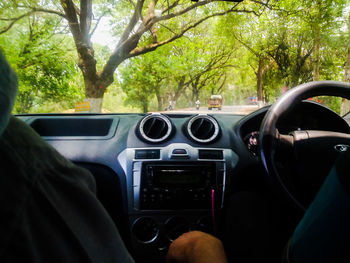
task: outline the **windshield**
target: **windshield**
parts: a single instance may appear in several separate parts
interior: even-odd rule
[[[323,0],[313,1],[263,1],[247,0],[240,2],[173,0],[155,0],[77,1],[67,0],[19,1],[5,0],[0,2],[0,48],[19,76],[19,90],[14,110],[14,114],[39,113],[73,113],[82,112],[129,113],[167,112],[247,114],[273,102],[282,94],[299,84],[315,80],[350,80],[349,9],[349,2],[340,0],[334,1]],[[339,98],[313,98],[341,114],[348,113],[349,103]]]

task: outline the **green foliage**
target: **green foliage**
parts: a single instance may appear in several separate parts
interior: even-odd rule
[[[6,35],[0,35],[0,45],[19,76],[19,90],[15,106],[14,113],[38,112],[42,105],[55,104],[62,102],[66,107],[73,108],[75,100],[81,100],[83,93],[81,86],[81,82],[76,67],[73,44],[71,40],[64,36],[51,33],[60,27],[60,21],[51,17],[42,17],[32,16],[18,23],[15,29]],[[47,106],[43,108],[51,108]],[[57,109],[58,107],[52,107]]]
[[[149,70],[149,64],[145,65],[140,65],[140,59],[139,57],[129,60],[127,64],[135,63],[135,65],[139,65],[141,68],[135,67],[130,67],[128,64],[120,69],[120,72],[123,77],[123,81],[121,83],[121,88],[127,95],[124,101],[125,105],[130,105],[135,107],[139,107],[143,112],[148,112],[149,108],[149,104],[152,97],[153,90],[157,82],[155,77]]]
[[[334,1],[325,0],[305,1],[292,1],[286,0],[282,1],[271,2],[272,8],[268,10],[258,17],[253,15],[243,15],[229,14],[230,19],[223,17],[219,19],[218,33],[247,50],[241,51],[239,56],[244,56],[239,67],[245,68],[249,75],[257,74],[259,61],[263,61],[265,68],[263,79],[264,96],[266,101],[272,102],[280,95],[283,85],[289,88],[313,80],[316,60],[315,52],[317,29],[320,33],[320,48],[319,55],[320,79],[342,80],[343,75],[347,41],[344,30],[344,9],[346,2],[342,0]],[[252,87],[257,85],[251,82]]]
[[[169,105],[169,101],[176,101],[177,107],[184,108],[191,106],[198,97],[204,106],[210,94],[222,94],[226,105],[245,103],[247,97],[256,95],[259,63],[263,66],[262,82],[264,97],[267,102],[273,102],[281,93],[281,88],[285,86],[289,88],[313,79],[315,74],[315,64],[319,63],[319,79],[343,80],[348,37],[345,25],[344,11],[347,0],[269,1],[269,8],[259,5],[255,2],[247,0],[238,5],[237,9],[247,12],[235,12],[225,16],[212,18],[188,31],[180,38],[149,53],[125,61],[118,69],[116,76],[117,81],[108,88],[103,106],[107,110],[120,112],[149,111],[163,110]],[[15,112],[61,111],[68,108],[74,108],[74,102],[84,100],[84,81],[77,65],[76,49],[63,19],[59,17],[41,13],[36,13],[18,21],[6,34],[0,35],[0,46],[19,75],[20,85]],[[157,42],[165,41],[204,16],[231,8],[235,3],[219,2],[202,6],[180,16],[175,16],[154,25],[152,30],[157,32]],[[120,36],[129,23],[134,8],[130,0],[97,0],[93,6],[95,18],[103,14],[108,16],[111,31],[114,36]],[[59,1],[43,0],[10,1],[6,0],[0,2],[0,30],[8,24],[4,17],[17,17],[21,12],[20,5],[41,6],[63,12]],[[95,56],[97,63],[96,70],[101,71],[111,54],[109,47],[94,45]],[[150,29],[146,30],[137,46],[142,47],[152,44],[155,40]],[[340,99],[321,98],[327,105],[338,112],[340,107]],[[187,0],[180,0],[178,5],[167,13],[175,13],[193,4]],[[177,0],[157,1],[156,11],[165,10]],[[147,16],[147,7],[151,0],[146,0],[142,13],[143,17]],[[221,54],[227,58],[214,63]],[[318,52],[314,46],[321,45]]]
[[[103,106],[102,108],[110,112],[127,113],[137,112],[141,112],[140,108],[129,106],[125,106],[123,105],[127,95],[126,95],[120,87],[116,85],[111,85],[108,89],[105,95],[104,94]]]
[[[125,100],[126,105],[131,105],[139,108],[143,111],[147,110],[163,110],[168,106],[170,101],[176,101],[177,106],[186,107],[193,105],[197,98],[201,98],[205,102],[211,94],[222,93],[226,87],[226,75],[232,68],[231,59],[232,49],[220,42],[215,42],[208,36],[209,32],[198,26],[192,33],[191,39],[187,38],[183,38],[176,41],[171,45],[164,46],[149,54],[136,58],[130,60],[120,67],[120,83],[121,87],[128,97]],[[158,101],[155,107],[149,107],[154,98]]]
[[[313,100],[322,104],[328,107],[337,113],[340,114],[342,100],[343,99],[339,97],[327,96],[320,96],[318,97],[314,97]]]

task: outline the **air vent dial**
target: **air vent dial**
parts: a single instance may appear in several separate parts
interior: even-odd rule
[[[208,143],[214,141],[218,136],[220,131],[218,121],[217,123],[216,119],[208,115],[202,114],[200,114],[190,119],[187,126],[187,132],[190,137],[195,141],[201,143]]]
[[[173,127],[171,122],[169,118],[165,116],[158,113],[155,113],[148,115],[141,120],[138,127],[138,132],[142,139],[143,139],[149,142],[156,143],[162,142],[166,140],[171,134],[173,130]]]

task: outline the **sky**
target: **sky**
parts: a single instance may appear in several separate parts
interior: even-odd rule
[[[98,26],[91,39],[93,43],[97,43],[104,46],[108,46],[111,51],[113,50],[116,44],[116,39],[112,37],[112,36],[109,31],[110,26],[109,25],[109,18],[107,17],[103,17],[100,22]]]

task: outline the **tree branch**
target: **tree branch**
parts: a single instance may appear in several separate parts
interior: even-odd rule
[[[71,31],[76,44],[77,46],[80,42],[82,45],[83,40],[82,38],[79,24],[76,11],[76,8],[72,0],[61,0],[61,4],[65,12],[69,25]]]
[[[224,78],[221,84],[218,89],[218,92],[216,93],[220,93],[222,91],[227,79],[227,75],[225,74],[224,73]]]
[[[129,58],[132,57],[147,53],[156,49],[159,47],[171,42],[183,36],[186,32],[202,23],[210,18],[217,16],[221,16],[232,12],[237,12],[234,8],[237,4],[234,7],[226,11],[212,14],[212,15],[205,17],[201,19],[195,23],[182,30],[181,32],[166,40],[148,45],[148,46],[136,48],[131,51],[127,57]]]
[[[273,9],[271,5],[269,5],[270,0],[267,0],[267,2],[265,2],[257,0],[249,0],[252,2],[259,4],[259,5],[267,7],[269,9],[273,10]]]
[[[169,6],[169,2],[167,8],[163,10],[162,9],[162,13],[168,13],[169,15],[170,10],[177,6],[180,0],[176,0],[173,4]]]
[[[249,65],[253,70],[256,76],[258,74],[255,68],[250,64]]]
[[[21,5],[17,5],[17,7],[30,10],[31,11],[42,12],[46,13],[55,14],[64,18],[66,18],[64,13],[62,13],[56,10],[50,9],[48,9],[30,6]]]
[[[95,25],[91,32],[90,31],[89,37],[91,38],[98,26],[101,20],[105,15],[107,13],[103,13],[97,20]]]
[[[46,13],[53,14],[60,16],[61,16],[61,17],[66,19],[66,18],[65,14],[62,13],[58,11],[49,9],[39,8],[32,7],[31,10],[37,12],[42,12]]]
[[[203,1],[199,1],[186,8],[175,13],[170,14],[163,16],[160,17],[155,19],[154,23],[165,20],[168,20],[175,17],[179,16],[192,10],[197,7],[205,5],[213,1],[209,0],[205,0]],[[237,6],[237,5],[238,4],[234,5]]]
[[[167,26],[163,24],[159,23],[159,25],[163,27],[169,31],[174,34],[178,34],[176,32]]]
[[[238,38],[234,33],[233,36],[233,37],[245,47],[252,53],[257,57],[259,57],[260,56],[258,52],[257,52],[246,43],[242,40]]]
[[[127,40],[130,34],[141,17],[141,13],[144,3],[145,0],[138,0],[132,17],[128,25],[125,29],[120,38],[119,43],[118,41],[117,47],[121,46],[125,40]]]
[[[287,14],[295,14],[299,12],[301,10],[291,11],[280,8],[276,7],[276,5],[269,4],[270,0],[269,0],[266,2],[261,1],[257,0],[249,0],[252,2],[258,4],[267,8],[270,10],[275,11],[279,11],[283,12]]]
[[[155,16],[155,7],[158,1],[159,0],[151,0],[151,2],[149,4],[147,12],[145,19],[143,19],[143,23],[146,27],[147,25]],[[152,25],[154,24],[153,22]]]
[[[263,75],[269,70],[272,65],[273,65],[274,61],[275,60],[271,59],[269,64],[265,66],[262,72]]]
[[[133,0],[129,0],[129,2],[133,5],[134,9],[136,8],[136,4]]]
[[[168,20],[172,18],[180,16],[196,8],[207,4],[211,2],[218,1],[224,1],[222,0],[203,0],[205,1],[200,1],[186,8],[175,13],[174,13],[159,17],[153,19],[152,24],[156,23],[160,21]],[[228,9],[232,12],[247,13],[253,13],[258,16],[261,15],[256,12],[257,11],[252,10],[248,10],[244,9],[240,10],[235,10],[235,8],[241,3],[237,3],[230,9]]]
[[[13,18],[11,23],[6,27],[0,31],[0,34],[2,34],[6,32],[11,29],[14,24],[21,19],[34,13],[34,11],[30,11],[30,12],[24,14],[16,18]]]
[[[244,9],[240,10],[235,10],[239,3],[236,3],[231,9],[221,12],[215,13],[206,17],[202,18],[193,24],[188,26],[177,34],[163,41],[158,42],[142,47],[137,47],[140,39],[143,34],[151,29],[154,24],[160,21],[167,20],[185,13],[195,8],[209,3],[215,1],[224,1],[222,0],[205,0],[191,5],[191,6],[173,14],[157,17],[153,16],[150,20],[143,20],[148,24],[142,23],[134,34],[130,36],[131,33],[137,22],[139,17],[138,12],[142,7],[144,3],[144,0],[138,0],[136,9],[127,27],[124,31],[118,43],[104,67],[100,75],[102,79],[108,79],[112,82],[113,74],[118,65],[126,59],[140,55],[154,50],[183,36],[188,31],[197,26],[211,17],[220,16],[233,12],[239,12],[258,14],[253,10],[248,10]]]
[[[90,37],[89,32],[90,32],[92,16],[92,1],[90,0],[80,0],[80,28],[81,34],[85,41],[83,42],[88,42]]]
[[[58,11],[45,9],[39,8],[31,8],[32,10],[17,17],[13,18],[0,18],[0,20],[5,21],[11,21],[11,23],[6,27],[1,30],[0,29],[0,34],[6,33],[6,32],[12,28],[14,24],[23,18],[31,15],[38,12],[42,12],[54,14],[58,15],[66,19],[66,16]]]

